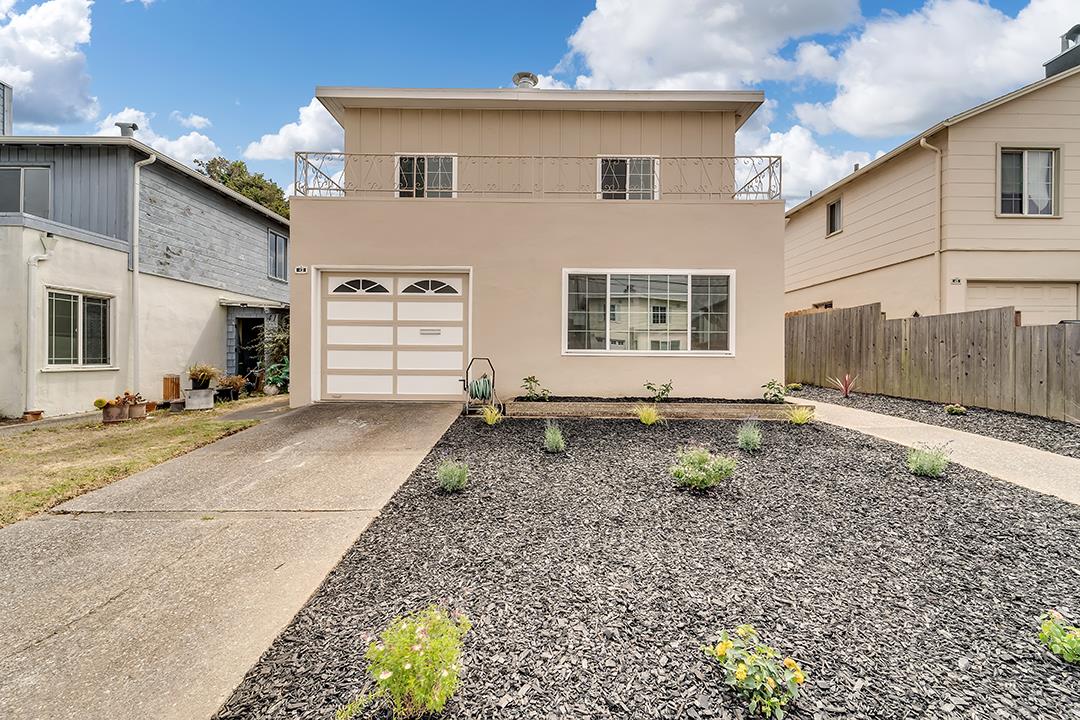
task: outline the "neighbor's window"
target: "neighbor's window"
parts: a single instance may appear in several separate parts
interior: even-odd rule
[[[108,365],[110,361],[110,302],[108,298],[61,291],[49,290],[48,295],[47,324],[48,352],[48,364],[76,366]]]
[[[833,234],[842,230],[842,203],[840,198],[827,205],[827,235]]]
[[[1056,151],[1051,149],[1006,149],[1001,151],[1000,206],[1001,214],[1041,216],[1039,215],[1054,215]]]
[[[269,229],[268,234],[268,276],[272,279],[286,281],[288,277],[288,238]]]
[[[415,197],[448,198],[453,197],[456,189],[455,180],[456,157],[448,155],[402,155],[397,157],[397,173],[398,177],[397,190],[398,197]]]
[[[44,167],[0,167],[0,212],[21,212],[45,218],[51,217],[51,169]]]
[[[602,199],[637,200],[651,200],[657,198],[658,178],[658,159],[651,157],[600,157],[598,161],[598,197]]]
[[[729,353],[732,347],[730,331],[732,277],[727,273],[683,273],[647,274],[597,271],[569,273],[567,277],[567,310],[566,351],[663,352],[699,351]]]

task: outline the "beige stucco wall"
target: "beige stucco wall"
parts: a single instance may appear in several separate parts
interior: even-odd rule
[[[132,387],[130,345],[130,276],[127,253],[56,235],[49,258],[38,265],[37,287],[32,296],[37,305],[37,326],[31,368],[37,379],[35,407],[49,416],[89,411],[96,397],[112,397]],[[141,275],[141,376],[135,388],[150,400],[160,398],[164,373],[180,373],[193,362],[208,362],[223,368],[225,360],[225,325],[227,313],[220,303],[222,298],[258,302],[257,298],[227,293],[220,290],[151,275]],[[51,287],[111,297],[111,365],[106,368],[78,369],[47,369],[47,292]],[[25,408],[24,369],[26,298],[26,258],[41,251],[40,232],[19,227],[0,229],[0,258],[3,262],[0,291],[4,320],[0,325],[0,373],[13,380],[0,391],[0,416],[19,416]]]
[[[293,198],[292,203],[292,263],[324,268],[371,267],[472,267],[472,356],[491,356],[497,370],[499,390],[504,397],[516,396],[522,376],[535,375],[557,395],[641,395],[644,381],[673,381],[675,396],[760,397],[760,384],[783,373],[783,291],[781,275],[783,206],[781,202],[649,203],[520,202],[493,200],[381,200]],[[735,357],[669,356],[563,356],[563,268],[735,269]],[[295,407],[312,401],[312,350],[312,286],[316,273],[292,274],[292,368],[291,401]]]
[[[785,311],[799,310],[812,307],[816,303],[832,301],[835,307],[850,307],[879,301],[888,318],[908,317],[917,311],[921,315],[937,313],[933,283],[937,273],[933,255],[865,272],[785,293]]]
[[[1080,236],[1077,237],[1075,251],[1009,252],[981,251],[976,252],[954,251],[943,253],[943,276],[947,279],[944,312],[961,312],[967,310],[966,296],[968,283],[978,281],[1080,282]],[[1076,317],[1080,318],[1080,308],[1078,308]],[[954,278],[959,282],[953,283]]]

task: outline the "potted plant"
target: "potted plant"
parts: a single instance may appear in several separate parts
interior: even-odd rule
[[[187,372],[193,388],[185,392],[186,401],[185,408],[191,410],[213,409],[214,392],[210,387],[211,383],[221,375],[218,369],[210,365],[200,363],[189,367]]]
[[[94,406],[102,411],[102,423],[107,424],[118,423],[127,419],[128,411],[127,406],[121,404],[119,396],[111,400],[107,400],[103,398],[99,398],[94,402]]]
[[[274,395],[280,392],[287,392],[289,383],[290,365],[288,356],[280,362],[269,366],[266,370],[264,393],[268,395]]]
[[[128,408],[128,419],[145,419],[147,410],[147,406],[146,402],[139,393],[132,393],[126,390],[121,397],[122,404]]]
[[[240,394],[245,388],[247,383],[245,378],[240,375],[227,375],[220,378],[217,384],[218,396],[223,400],[235,401],[239,398]]]

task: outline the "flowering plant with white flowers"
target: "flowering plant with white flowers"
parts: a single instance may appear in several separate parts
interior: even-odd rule
[[[415,718],[442,711],[447,702],[457,690],[461,668],[460,660],[462,639],[472,626],[469,619],[461,612],[448,613],[440,607],[433,605],[422,610],[394,620],[367,649],[365,656],[369,663],[369,672],[375,683],[375,690],[340,709],[337,715],[338,720],[348,720],[368,702],[378,700],[385,702],[391,710],[394,718]]]

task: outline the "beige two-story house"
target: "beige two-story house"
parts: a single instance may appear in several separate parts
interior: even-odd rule
[[[677,396],[759,397],[761,383],[783,374],[782,287],[783,208],[779,157],[734,157],[735,132],[764,101],[761,92],[644,92],[551,90],[534,88],[535,76],[520,74],[508,89],[427,89],[319,88],[316,95],[345,129],[345,153],[299,153],[292,209],[292,403],[377,399],[460,399],[470,359],[489,358],[496,371],[496,392],[513,398],[523,377],[533,375],[558,395],[640,396],[644,381],[672,382]]]
[[[785,233],[785,309],[790,311],[814,307],[844,307],[879,301],[889,317],[947,313],[1014,305],[1026,324],[1051,324],[1080,318],[1080,58],[1079,25],[1063,38],[1062,53],[1046,64],[1047,78],[943,121],[788,211]]]

